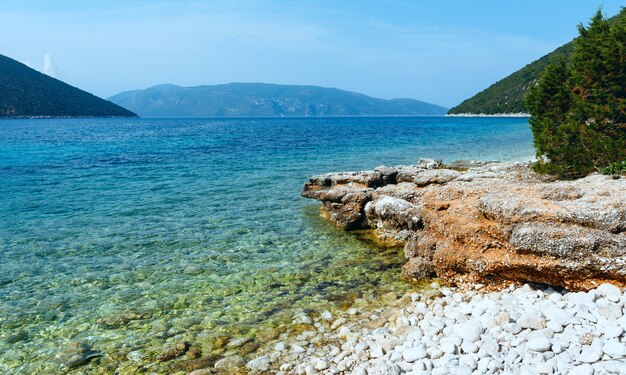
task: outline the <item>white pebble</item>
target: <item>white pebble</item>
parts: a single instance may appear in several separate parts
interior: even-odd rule
[[[537,337],[527,342],[527,348],[533,351],[538,352],[544,352],[550,349],[552,345],[549,339],[545,337]]]

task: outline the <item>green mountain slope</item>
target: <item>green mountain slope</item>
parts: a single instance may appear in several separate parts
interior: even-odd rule
[[[448,114],[463,114],[465,113],[476,114],[527,113],[524,103],[524,98],[531,84],[538,80],[550,62],[560,58],[566,58],[573,52],[574,46],[574,40],[558,48],[554,51],[529,64],[505,78],[499,81],[472,97],[467,99],[457,106],[451,108]],[[617,19],[618,16],[614,16],[610,21]]]
[[[189,87],[182,87],[174,85],[159,85],[147,89],[123,92],[108,99],[145,117],[203,117],[226,116],[356,116],[379,115],[444,115],[448,109],[441,106],[410,99],[396,99],[388,100],[375,98],[360,94],[332,88],[254,83],[232,83],[220,85]]]
[[[17,61],[0,54],[0,118],[39,117],[136,117],[136,115],[126,109],[41,73]]]
[[[467,99],[457,106],[451,108],[448,114],[462,114],[466,113],[479,114],[491,114],[518,113],[527,112],[523,100],[531,83],[535,82],[541,75],[550,62],[561,57],[567,57],[573,50],[573,41],[560,47],[549,54],[544,56],[496,83],[472,97]]]

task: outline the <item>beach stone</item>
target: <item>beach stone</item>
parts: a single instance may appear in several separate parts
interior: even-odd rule
[[[245,365],[244,359],[240,356],[229,356],[231,357],[226,357],[219,360],[215,362],[214,367],[216,370],[232,371]]]
[[[203,369],[200,369],[191,371],[188,375],[211,375],[215,372],[211,369],[207,368]]]
[[[602,296],[614,302],[617,302],[622,295],[622,293],[621,289],[614,285],[607,283],[605,283],[596,288],[596,291]]]
[[[464,341],[461,346],[461,350],[465,353],[474,353],[478,352],[479,348],[478,347],[475,343],[468,341]]]
[[[5,342],[9,344],[14,344],[18,342],[27,340],[29,339],[29,335],[27,331],[23,330],[11,335],[5,339]]]
[[[383,357],[385,353],[384,352],[382,347],[377,345],[370,348],[370,357],[374,358],[378,358]]]
[[[145,358],[145,354],[141,351],[140,350],[136,350],[128,353],[126,357],[129,360],[135,362],[140,362]]]
[[[166,362],[172,360],[181,356],[186,353],[190,346],[189,342],[183,341],[185,342],[180,342],[171,347],[166,349],[158,355],[156,359],[161,362]]]
[[[333,318],[332,314],[327,310],[325,310],[320,314],[320,318],[323,320],[328,321],[332,320]]]
[[[456,353],[457,347],[454,343],[447,341],[445,342],[443,342],[440,346],[441,351],[444,353],[448,354],[452,354]]]
[[[582,362],[585,363],[594,363],[598,361],[599,361],[602,356],[602,351],[598,349],[591,346],[584,346],[581,353],[578,357],[577,359]]]
[[[223,335],[222,336],[218,336],[215,340],[213,346],[216,349],[221,349],[225,347],[229,342],[231,337]]]
[[[292,324],[306,324],[311,325],[314,323],[310,316],[307,315],[303,313],[300,313],[293,318]]]
[[[531,340],[527,342],[527,348],[533,351],[538,352],[544,352],[550,349],[552,345],[549,339],[545,337],[538,337]]]
[[[461,338],[470,342],[475,342],[479,340],[482,333],[484,331],[482,327],[478,322],[474,321],[469,321],[464,323],[454,326],[453,330],[455,334]]]
[[[320,371],[329,368],[329,364],[324,360],[320,360],[315,363],[315,368]]]
[[[271,363],[271,359],[268,355],[264,355],[253,359],[248,362],[247,361],[246,367],[253,371],[263,372],[264,371],[268,371],[270,367]]]
[[[238,348],[253,340],[250,338],[238,338],[229,342],[226,346],[227,349],[233,349]]]
[[[598,315],[606,319],[618,319],[623,316],[622,307],[617,305],[609,305],[607,306],[597,306],[597,311]]]
[[[347,322],[347,319],[345,318],[339,318],[333,322],[330,327],[331,330],[335,330],[340,327]]]
[[[354,346],[354,353],[358,353],[357,354],[369,348],[370,346],[368,343],[364,342],[360,342]]]
[[[621,336],[624,332],[624,328],[620,326],[615,324],[604,328],[603,333],[603,337],[606,339],[616,338]]]
[[[442,167],[443,163],[441,159],[440,159],[421,158],[418,163],[418,168],[420,168],[430,170],[438,169]]]
[[[626,357],[626,343],[615,340],[610,340],[605,343],[602,349],[605,354],[613,358],[617,358]]]
[[[570,368],[568,372],[568,375],[593,375],[594,373],[593,367],[589,364],[583,364]]]
[[[424,347],[419,346],[421,347],[413,348],[407,348],[402,351],[402,356],[404,360],[410,363],[412,363],[420,359],[426,358],[427,357],[427,353]]]
[[[527,328],[536,330],[546,328],[546,320],[542,317],[540,313],[536,312],[531,312],[521,316],[517,321],[517,322],[523,330]]]

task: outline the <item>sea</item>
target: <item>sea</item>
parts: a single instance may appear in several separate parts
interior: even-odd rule
[[[403,264],[402,249],[382,249],[357,234],[340,231],[319,216],[320,203],[300,197],[302,186],[311,175],[337,171],[369,170],[379,165],[412,165],[422,158],[516,161],[532,159],[534,152],[528,120],[524,118],[370,117],[330,118],[93,119],[0,120],[0,374],[110,373],[148,370],[163,349],[185,340],[202,354],[217,350],[216,341],[246,337],[255,340],[261,333],[284,332],[299,316],[347,308],[357,299],[373,301],[390,291],[400,294],[416,287],[399,280],[399,267]],[[78,346],[90,354],[82,363],[71,362]]]

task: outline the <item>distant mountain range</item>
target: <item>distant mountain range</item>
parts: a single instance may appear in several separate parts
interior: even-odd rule
[[[411,99],[394,99],[388,100],[370,97],[362,94],[331,88],[312,86],[284,85],[257,83],[231,83],[220,85],[185,87],[173,85],[159,85],[146,89],[123,92],[109,98],[109,100],[134,112],[143,117],[208,117],[231,116],[368,116],[391,115],[444,115],[448,108]]]
[[[552,52],[529,64],[501,80],[449,110],[448,114],[499,114],[522,113],[527,112],[524,103],[524,98],[531,84],[535,82],[539,79],[550,62],[560,58],[567,59],[574,49],[574,41],[571,41]],[[615,20],[620,16],[616,16],[611,19]]]
[[[135,114],[124,108],[95,96],[35,70],[17,61],[0,54],[0,118],[57,117],[136,117]]]

